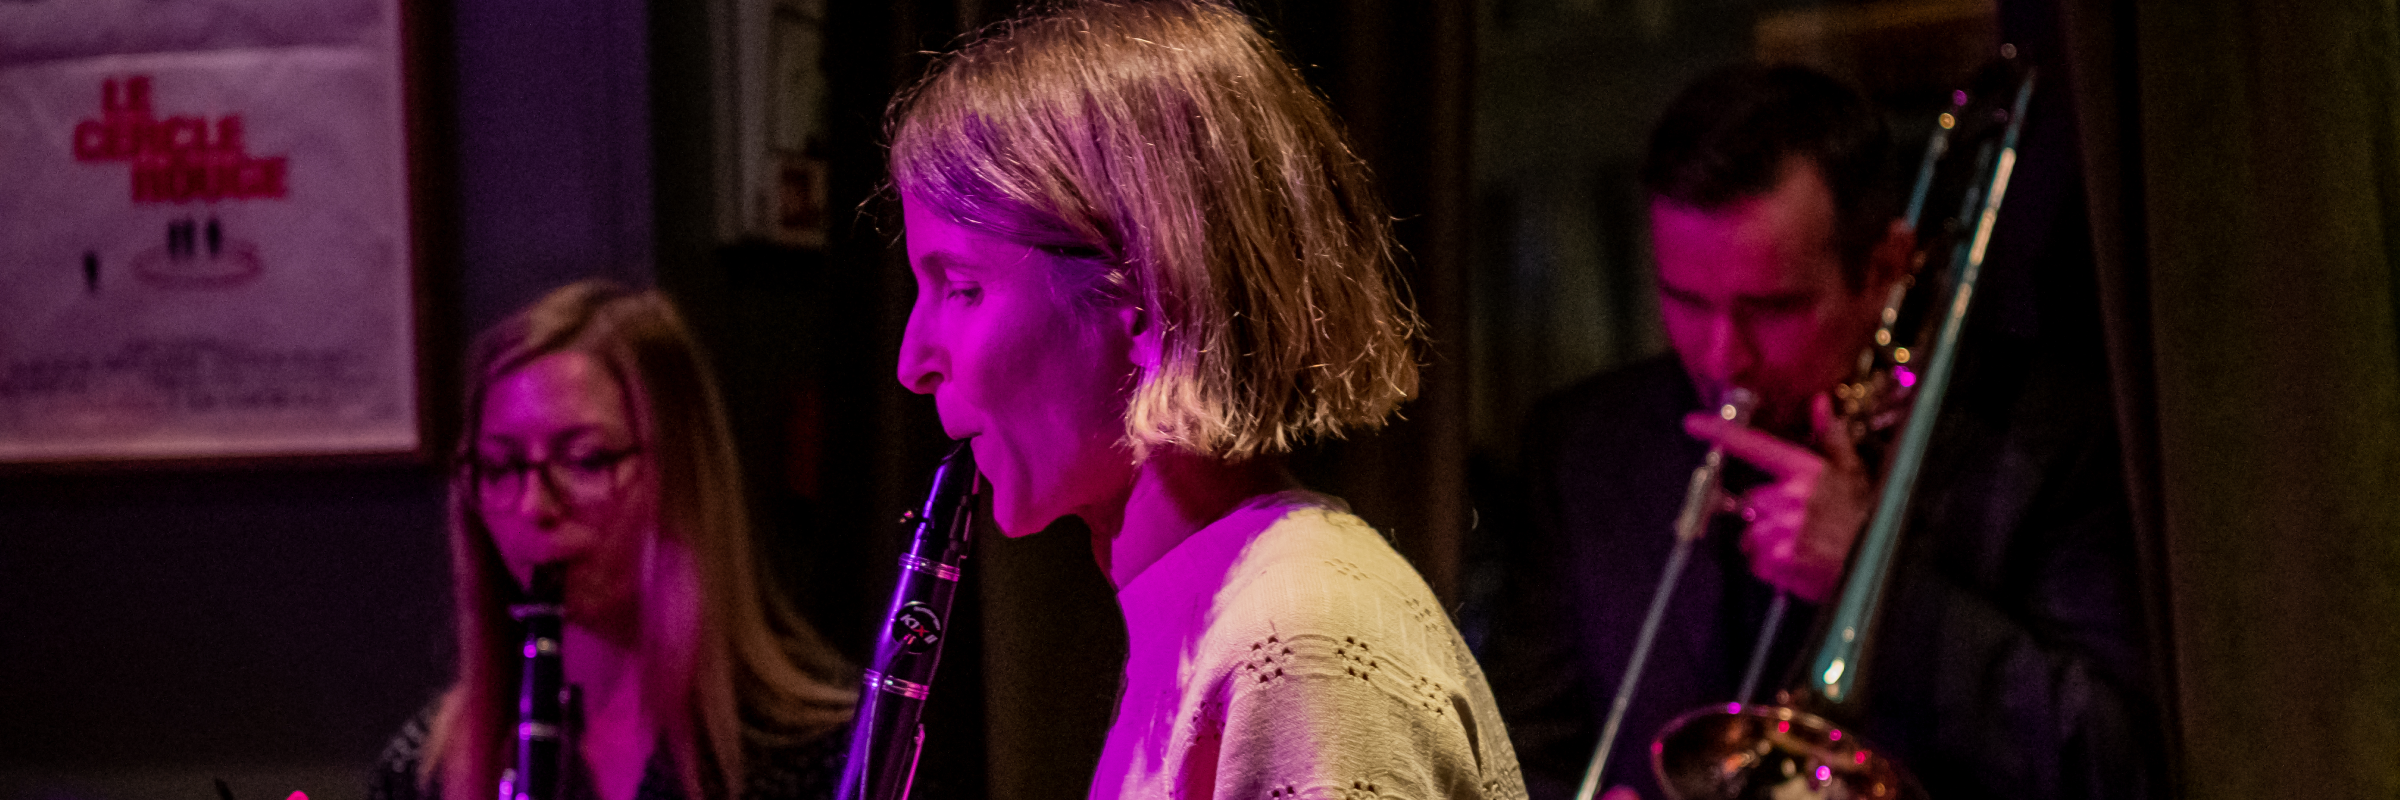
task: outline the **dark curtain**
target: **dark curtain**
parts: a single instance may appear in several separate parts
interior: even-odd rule
[[[2170,686],[2186,797],[2400,797],[2400,490],[2400,280],[2400,23],[2392,0],[2279,3],[2065,0],[2062,11],[2086,162],[2110,353],[2132,491],[2153,571],[2154,621],[2171,643],[2157,668]]]

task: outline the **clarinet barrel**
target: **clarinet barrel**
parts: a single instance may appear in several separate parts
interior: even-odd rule
[[[902,523],[910,529],[910,545],[901,557],[901,571],[887,615],[886,635],[879,637],[864,685],[848,758],[838,796],[846,800],[900,800],[907,797],[923,739],[921,719],[944,644],[960,572],[972,546],[973,506],[980,483],[969,444],[961,442],[946,456],[934,474],[933,486],[922,508],[904,515]]]

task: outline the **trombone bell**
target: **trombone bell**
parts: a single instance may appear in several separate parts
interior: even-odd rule
[[[1784,706],[1736,704],[1691,711],[1672,722],[1652,747],[1652,760],[1662,786],[1678,800],[1922,800],[1926,793],[1898,763],[1822,718]]]

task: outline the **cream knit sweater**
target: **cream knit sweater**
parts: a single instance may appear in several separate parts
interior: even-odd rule
[[[1339,500],[1301,491],[1259,497],[1187,539],[1118,590],[1130,637],[1123,695],[1090,792],[1090,797],[1274,800],[1289,798],[1523,798],[1525,793],[1513,751],[1482,672],[1426,584],[1402,557]]]

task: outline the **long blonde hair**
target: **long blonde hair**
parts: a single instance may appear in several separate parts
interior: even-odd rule
[[[1159,328],[1162,362],[1139,377],[1126,414],[1125,443],[1138,457],[1161,445],[1233,460],[1288,451],[1306,440],[1379,425],[1416,391],[1422,324],[1407,302],[1397,277],[1387,215],[1370,189],[1366,168],[1346,144],[1328,107],[1243,14],[1215,2],[1117,0],[1060,4],[1006,22],[940,60],[917,86],[894,101],[888,115],[891,175],[898,192],[967,228],[1088,259],[1097,268],[1073,279],[1088,307],[1131,303]]]
[[[543,356],[568,351],[587,353],[603,364],[626,392],[629,416],[647,436],[647,452],[660,489],[655,539],[645,543],[638,603],[643,702],[656,713],[687,796],[699,799],[711,784],[738,796],[745,772],[745,736],[807,739],[840,726],[852,717],[856,701],[852,670],[758,575],[738,469],[724,413],[703,357],[672,303],[655,290],[637,292],[606,281],[590,280],[561,287],[482,334],[471,354],[464,418],[450,493],[450,538],[459,650],[458,676],[439,704],[419,776],[422,785],[438,777],[454,799],[495,791],[513,728],[518,645],[504,604],[518,592],[475,506],[470,462],[488,389],[495,380]]]

